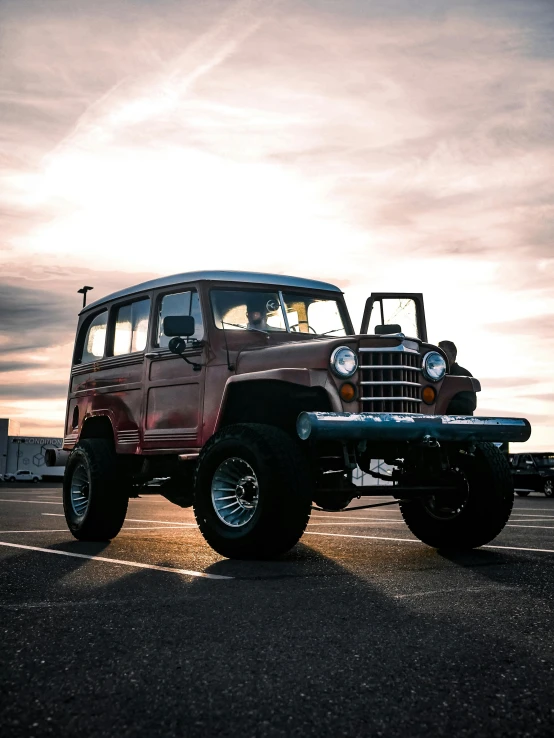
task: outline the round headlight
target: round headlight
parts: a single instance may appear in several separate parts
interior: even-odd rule
[[[423,374],[428,380],[436,382],[440,381],[446,373],[446,363],[443,357],[437,351],[432,351],[423,356],[422,369]]]
[[[330,366],[336,375],[342,378],[352,376],[358,368],[358,361],[356,353],[348,347],[343,346],[335,349],[331,355],[330,360]]]

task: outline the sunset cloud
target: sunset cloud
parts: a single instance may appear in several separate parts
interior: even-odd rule
[[[504,407],[505,411],[542,418],[532,444],[554,447],[551,332],[554,309],[554,154],[553,7],[538,0],[447,3],[378,2],[315,0],[308,2],[62,2],[6,2],[2,7],[3,59],[0,96],[2,177],[0,181],[0,291],[4,361],[35,362],[30,346],[44,347],[51,363],[50,383],[66,378],[78,302],[75,290],[85,282],[95,286],[94,298],[154,275],[204,268],[229,268],[290,273],[339,283],[345,290],[357,326],[368,292],[382,288],[424,292],[432,340],[455,339],[462,363],[483,380],[480,409]],[[518,394],[526,380],[545,390],[544,413]],[[25,403],[26,366],[8,372]],[[52,418],[52,428],[61,426],[62,418]],[[47,348],[66,346],[51,356]]]

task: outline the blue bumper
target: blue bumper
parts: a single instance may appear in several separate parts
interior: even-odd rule
[[[530,422],[522,418],[506,418],[412,414],[378,413],[340,413],[302,412],[297,419],[297,433],[302,440],[312,439],[319,440],[401,442],[406,441],[415,442],[422,441],[427,437],[440,442],[523,442],[529,439],[531,432]]]

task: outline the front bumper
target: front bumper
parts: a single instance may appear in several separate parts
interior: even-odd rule
[[[352,413],[302,412],[297,419],[297,431],[300,438],[318,440],[401,442],[405,441],[418,442],[429,439],[441,442],[523,442],[529,439],[531,432],[530,422],[522,418],[505,418],[414,414],[406,413]]]

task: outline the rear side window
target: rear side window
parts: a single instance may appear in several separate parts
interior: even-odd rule
[[[104,355],[108,312],[105,311],[94,317],[88,328],[84,342],[83,350],[81,359],[81,363],[91,362],[102,358]]]
[[[146,298],[123,306],[116,310],[114,335],[113,354],[115,356],[144,351],[147,341],[150,306],[150,299]]]
[[[167,348],[170,338],[163,333],[163,321],[166,316],[192,316],[195,320],[195,333],[191,338],[199,340],[203,337],[204,332],[202,316],[200,308],[199,297],[197,291],[185,291],[166,295],[161,299],[158,321],[158,346],[162,348]]]

